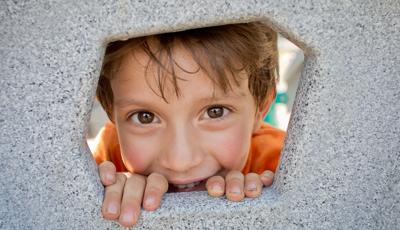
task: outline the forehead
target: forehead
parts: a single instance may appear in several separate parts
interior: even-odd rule
[[[160,96],[164,95],[169,98],[172,96],[179,96],[179,94],[191,93],[191,91],[205,91],[217,97],[243,94],[247,87],[248,78],[245,71],[239,72],[234,76],[228,71],[226,71],[227,81],[230,85],[226,90],[222,89],[218,84],[215,78],[210,77],[211,67],[205,66],[205,72],[200,66],[197,58],[196,61],[191,52],[190,52],[177,41],[172,48],[170,57],[165,54],[157,56],[157,61],[150,57],[149,54],[139,47],[134,49],[128,54],[123,57],[118,72],[111,81],[113,92],[116,97],[128,91],[135,90],[139,90],[142,92],[149,88],[155,95]],[[150,47],[152,52],[157,55],[157,47],[153,42]],[[238,79],[237,85],[233,80],[234,78]],[[199,58],[206,58],[204,57],[196,57]]]
[[[127,71],[131,72],[140,73],[144,74],[145,72],[152,73],[156,71],[158,67],[161,67],[161,70],[171,73],[171,66],[176,70],[191,73],[196,72],[200,67],[193,57],[193,56],[180,42],[176,42],[170,47],[170,55],[169,55],[161,50],[157,42],[149,38],[147,41],[149,45],[148,49],[146,52],[143,46],[139,46],[135,47],[128,53],[122,57],[121,63],[118,70],[119,73],[122,72],[122,77]]]

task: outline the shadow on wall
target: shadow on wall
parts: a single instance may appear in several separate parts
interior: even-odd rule
[[[302,50],[284,37],[279,35],[278,39],[279,61],[279,74],[280,78],[277,87],[277,94],[275,102],[271,106],[270,110],[264,120],[274,126],[283,130],[287,129],[288,124],[294,101],[299,79],[303,68],[304,54]],[[108,117],[98,101],[95,100],[92,111],[88,129],[87,138],[88,144],[91,150],[93,150],[95,143],[95,138],[100,129],[104,126],[105,123],[109,121]]]

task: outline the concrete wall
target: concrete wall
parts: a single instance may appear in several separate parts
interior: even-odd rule
[[[331,229],[396,229],[400,224],[400,95],[399,88],[400,2],[396,0],[315,1],[234,1],[206,0],[174,1],[169,0],[141,1],[113,1],[101,0],[79,1],[16,1],[6,0],[0,2],[0,68],[1,148],[0,174],[0,229],[101,229],[118,227],[118,224],[103,220],[100,211],[103,190],[98,178],[95,164],[85,143],[84,133],[89,117],[105,45],[112,40],[157,33],[228,23],[262,20],[270,24],[304,50],[306,58],[305,66],[299,86],[281,162],[273,188],[264,190],[262,198],[238,203],[230,203],[223,199],[211,199],[203,192],[184,194],[168,194],[159,211],[142,213],[139,228],[161,228],[170,226],[180,228],[227,228],[294,229],[298,228]]]

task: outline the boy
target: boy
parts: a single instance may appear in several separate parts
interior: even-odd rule
[[[206,190],[212,196],[225,196],[232,201],[239,201],[246,197],[259,197],[263,187],[272,184],[274,172],[278,163],[285,133],[261,122],[275,96],[275,82],[277,78],[277,65],[276,33],[261,23],[245,23],[241,24],[220,26],[143,37],[110,43],[107,48],[97,91],[97,97],[111,120],[98,135],[98,145],[93,154],[99,166],[100,177],[106,188],[102,211],[105,218],[117,220],[122,226],[131,226],[136,223],[142,205],[145,210],[154,210],[159,207],[163,194],[168,191],[175,192]]]

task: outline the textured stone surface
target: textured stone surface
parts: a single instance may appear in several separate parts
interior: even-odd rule
[[[88,120],[105,45],[108,41],[155,33],[221,24],[258,20],[265,20],[305,50],[306,62],[289,127],[289,132],[274,187],[265,190],[261,199],[240,203],[230,203],[222,199],[211,199],[203,192],[187,194],[167,194],[159,211],[142,214],[139,226],[145,228],[234,228],[291,229],[299,228],[338,229],[396,229],[400,224],[400,79],[399,74],[400,32],[400,1],[394,0],[321,1],[241,1],[199,0],[181,1],[162,0],[150,1],[7,1],[0,1],[0,87],[1,129],[0,229],[101,229],[118,227],[118,224],[102,220],[100,210],[102,190],[96,171],[96,167],[84,142],[84,130]]]

